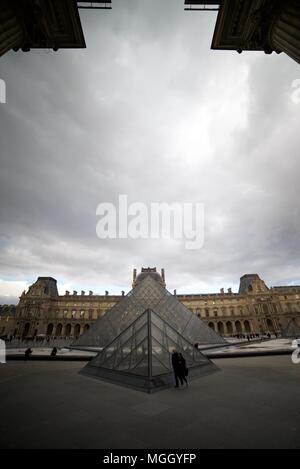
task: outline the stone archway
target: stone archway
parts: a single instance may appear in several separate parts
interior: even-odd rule
[[[242,332],[242,326],[240,321],[236,321],[235,324],[236,332],[239,334],[243,333]]]
[[[71,334],[71,324],[67,324],[65,329],[65,333],[66,337],[69,337]]]
[[[47,336],[51,336],[53,332],[54,326],[51,322],[49,325],[48,323],[46,334]]]
[[[245,320],[244,323],[245,332],[247,333],[251,333],[251,328],[250,324],[248,320]]]
[[[266,321],[267,328],[270,332],[274,332],[275,328],[274,327],[273,321],[272,320],[268,318]]]
[[[223,322],[219,321],[217,325],[218,331],[220,335],[223,335],[224,333],[224,326]]]
[[[226,324],[228,334],[232,335],[233,333],[233,325],[231,321],[228,321]]]
[[[215,326],[213,322],[210,322],[208,325],[211,329],[215,331]]]
[[[80,324],[76,324],[74,328],[74,335],[75,337],[79,337],[80,335]]]
[[[56,329],[55,336],[60,337],[62,333],[62,324],[58,324],[56,327]]]
[[[89,324],[85,324],[84,328],[84,332],[87,332],[85,331],[89,330],[90,326]]]
[[[30,328],[30,323],[26,323],[24,326],[22,337],[26,337],[28,335]]]

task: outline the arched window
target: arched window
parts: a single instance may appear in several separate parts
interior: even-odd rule
[[[242,333],[242,327],[240,321],[236,321],[235,324],[235,326],[237,333]]]
[[[228,321],[226,324],[228,334],[233,334],[233,326],[231,321]]]
[[[26,323],[24,326],[23,332],[22,336],[25,337],[28,335],[30,327],[30,323]]]
[[[46,335],[51,336],[53,332],[54,327],[52,323],[50,323],[47,328]]]
[[[56,327],[55,337],[56,336],[58,337],[61,336],[62,330],[62,324],[58,324]]]
[[[215,327],[213,322],[211,322],[207,325],[213,330],[215,330]]]
[[[66,327],[65,332],[65,334],[68,338],[71,334],[71,324],[67,324]]]
[[[267,319],[266,324],[267,322],[267,327],[269,331],[274,331],[274,325],[272,320],[271,319]]]
[[[217,327],[218,327],[218,331],[222,336],[224,333],[224,324],[222,322],[218,322]]]
[[[248,320],[246,320],[245,322],[244,320],[244,325],[245,331],[246,333],[250,333],[251,331],[251,329],[250,324]]]
[[[80,333],[80,324],[76,324],[74,330],[74,335],[75,337],[79,337]]]

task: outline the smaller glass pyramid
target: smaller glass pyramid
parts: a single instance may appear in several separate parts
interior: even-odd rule
[[[286,328],[282,331],[282,337],[287,338],[296,338],[300,337],[300,329],[297,325],[295,321],[295,319],[291,319],[288,324]]]
[[[175,349],[184,355],[189,372],[189,378],[198,376],[204,373],[217,370],[217,367],[185,338],[155,312],[151,309],[147,309],[93,359],[82,369],[80,373],[104,379],[114,383],[130,387],[147,392],[151,392],[169,387],[174,383],[171,359],[172,352]]]

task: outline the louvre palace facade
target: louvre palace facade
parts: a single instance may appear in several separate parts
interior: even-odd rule
[[[209,294],[202,293],[188,294],[177,294],[175,289],[173,293],[181,302],[210,327],[223,336],[229,336],[245,334],[281,333],[293,319],[300,328],[300,286],[278,286],[268,287],[258,274],[247,274],[241,277],[238,293],[233,293],[229,288],[226,292],[222,288],[219,293]],[[0,333],[1,337],[58,339],[59,338],[70,339],[77,338],[125,296],[125,291],[118,295],[110,295],[108,291],[103,295],[97,295],[92,292],[72,292],[66,291],[64,295],[59,295],[57,288],[57,281],[51,277],[38,277],[37,281],[29,287],[27,292],[23,292],[17,306],[0,306]],[[164,268],[159,274],[155,268],[142,268],[141,272],[133,271],[133,286],[146,275],[150,275],[166,288]]]

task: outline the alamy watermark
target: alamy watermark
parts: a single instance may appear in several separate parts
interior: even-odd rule
[[[128,238],[135,239],[167,239],[180,240],[184,241],[185,248],[191,250],[199,249],[203,247],[204,239],[204,203],[180,203],[152,202],[148,205],[141,202],[136,202],[129,204],[127,195],[121,193],[118,200],[118,206],[112,203],[107,202],[101,203],[97,206],[96,213],[100,218],[96,227],[96,234],[101,239],[124,239]]]
[[[0,339],[0,362],[1,364],[5,364],[6,362],[6,345],[4,340]]]
[[[292,92],[291,99],[294,104],[300,104],[300,79],[295,79],[292,83],[291,87],[295,90]]]
[[[6,102],[6,82],[2,79],[0,79],[0,103],[5,104]]]

